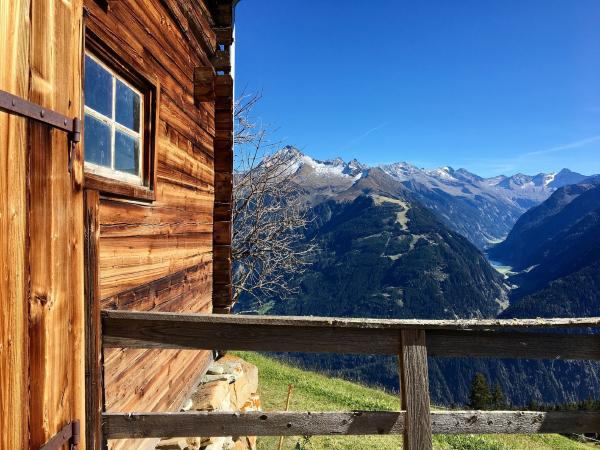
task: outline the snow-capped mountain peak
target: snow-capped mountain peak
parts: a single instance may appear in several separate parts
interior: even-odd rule
[[[287,146],[275,154],[278,155],[293,158],[296,162],[292,165],[292,170],[297,173],[301,173],[311,172],[316,175],[339,177],[345,177],[359,179],[362,173],[368,167],[355,159],[347,163],[343,159],[339,157],[327,160],[321,160],[315,159],[303,153],[295,147]]]

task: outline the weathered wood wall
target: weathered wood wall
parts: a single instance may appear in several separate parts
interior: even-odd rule
[[[38,448],[73,419],[84,420],[83,278],[82,215],[82,163],[80,146],[76,146],[70,166],[68,136],[45,125],[0,112],[0,412],[0,449]],[[79,116],[81,92],[82,1],[54,2],[46,0],[0,0],[0,88],[69,117]]]
[[[89,14],[87,21],[87,39],[96,38],[134,71],[138,70],[159,86],[158,115],[156,137],[156,174],[155,197],[154,201],[135,201],[101,192],[98,207],[99,239],[98,244],[98,287],[101,309],[211,313],[213,306],[213,217],[215,197],[215,101],[194,101],[194,70],[198,67],[213,68],[212,57],[216,47],[215,14],[218,5],[180,0],[147,1],[133,0],[103,3],[92,0],[84,0]],[[213,356],[208,351],[170,350],[105,349],[104,356],[105,407],[107,411],[176,411]],[[148,442],[110,441],[109,448],[136,448],[146,446]]]
[[[28,391],[29,387],[27,377],[23,376],[28,366],[28,293],[26,267],[26,224],[27,120],[0,112],[0,412],[0,449],[28,449],[28,436],[21,431],[28,429]],[[29,76],[29,33],[28,14],[30,6],[30,0],[0,0],[0,29],[3,35],[0,44],[0,89],[28,98]]]

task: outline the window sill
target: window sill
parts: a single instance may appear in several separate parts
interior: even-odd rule
[[[126,198],[147,201],[154,201],[156,198],[154,190],[147,187],[136,185],[95,174],[89,172],[85,172],[85,188],[90,189],[97,190],[104,194],[113,195]]]

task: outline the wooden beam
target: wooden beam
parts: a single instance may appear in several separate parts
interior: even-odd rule
[[[214,81],[215,75],[214,69],[211,67],[196,67],[194,70],[194,101],[197,103],[214,101],[215,95]]]
[[[591,360],[600,360],[600,335],[563,333],[546,333],[486,331],[427,330],[427,346],[429,356],[462,357],[485,357],[508,358]]]
[[[217,44],[220,44],[228,46],[232,45],[233,39],[232,27],[214,27],[213,30],[215,32],[216,40]]]
[[[229,47],[225,47],[225,50],[217,49],[214,54],[211,58],[211,62],[213,66],[215,71],[222,71],[229,75],[231,68],[231,59]]]
[[[520,411],[453,411],[449,412],[435,412],[431,413],[432,429],[434,434],[524,434],[547,433],[591,433],[600,431],[600,412],[594,411],[562,411],[542,412]]]
[[[99,212],[99,195],[98,191],[85,190],[84,195],[84,287],[85,303],[85,343],[86,347],[85,378],[86,441],[88,448],[98,450],[103,448],[101,418],[104,394],[102,379],[102,350],[100,308],[99,267],[99,241],[100,229],[98,216]]]
[[[421,329],[427,332],[427,351],[430,356],[475,356],[480,357],[600,360],[600,335],[561,333],[532,333],[501,331],[460,330],[461,321],[422,321],[320,318],[306,317],[277,317],[183,314],[169,313],[116,311],[103,311],[103,334],[105,347],[248,350],[255,351],[285,351],[372,354],[397,354],[401,344],[400,329]],[[562,319],[547,321],[547,326],[573,326]],[[502,331],[503,324],[497,324]]]
[[[346,318],[332,317],[303,316],[235,315],[184,315],[176,313],[139,313],[131,311],[106,311],[106,317],[119,318],[146,318],[151,320],[170,321],[182,321],[204,323],[266,325],[270,326],[279,325],[326,327],[363,328],[396,329],[394,330],[410,329],[471,330],[491,330],[525,328],[530,329],[600,327],[600,317],[536,319],[470,319],[448,320]]]
[[[405,416],[405,428],[403,438],[403,450],[429,450],[433,449],[430,413],[430,406],[427,355],[424,330],[401,330],[401,352],[399,356],[401,387],[402,408],[406,411]]]
[[[221,412],[194,412],[175,413],[103,413],[103,428],[106,439],[166,437],[184,437],[204,435],[254,435],[259,436],[304,435],[397,435],[404,433],[405,412],[388,412],[374,411],[352,412],[256,412],[241,413]],[[546,412],[514,411],[437,411],[431,413],[432,434],[522,434],[545,433],[579,433],[598,432],[600,428],[600,411],[568,411]]]
[[[359,411],[357,412],[258,412],[236,413],[227,412],[141,413],[126,414],[120,413],[105,413],[103,417],[105,437],[109,439],[124,438],[178,437],[201,436],[241,436],[245,435],[260,436],[315,435],[358,435],[381,434],[401,434],[404,428],[404,412],[375,412]]]

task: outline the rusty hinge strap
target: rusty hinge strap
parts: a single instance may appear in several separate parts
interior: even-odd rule
[[[79,142],[81,134],[80,129],[80,118],[69,118],[55,111],[48,109],[5,91],[0,90],[0,111],[4,111],[8,113],[26,117],[59,129],[68,132],[70,140],[75,143]]]
[[[45,444],[38,450],[59,450],[65,443],[70,442],[70,450],[75,450],[79,444],[80,438],[80,424],[78,420],[76,420],[71,422],[66,425],[53,437]]]

